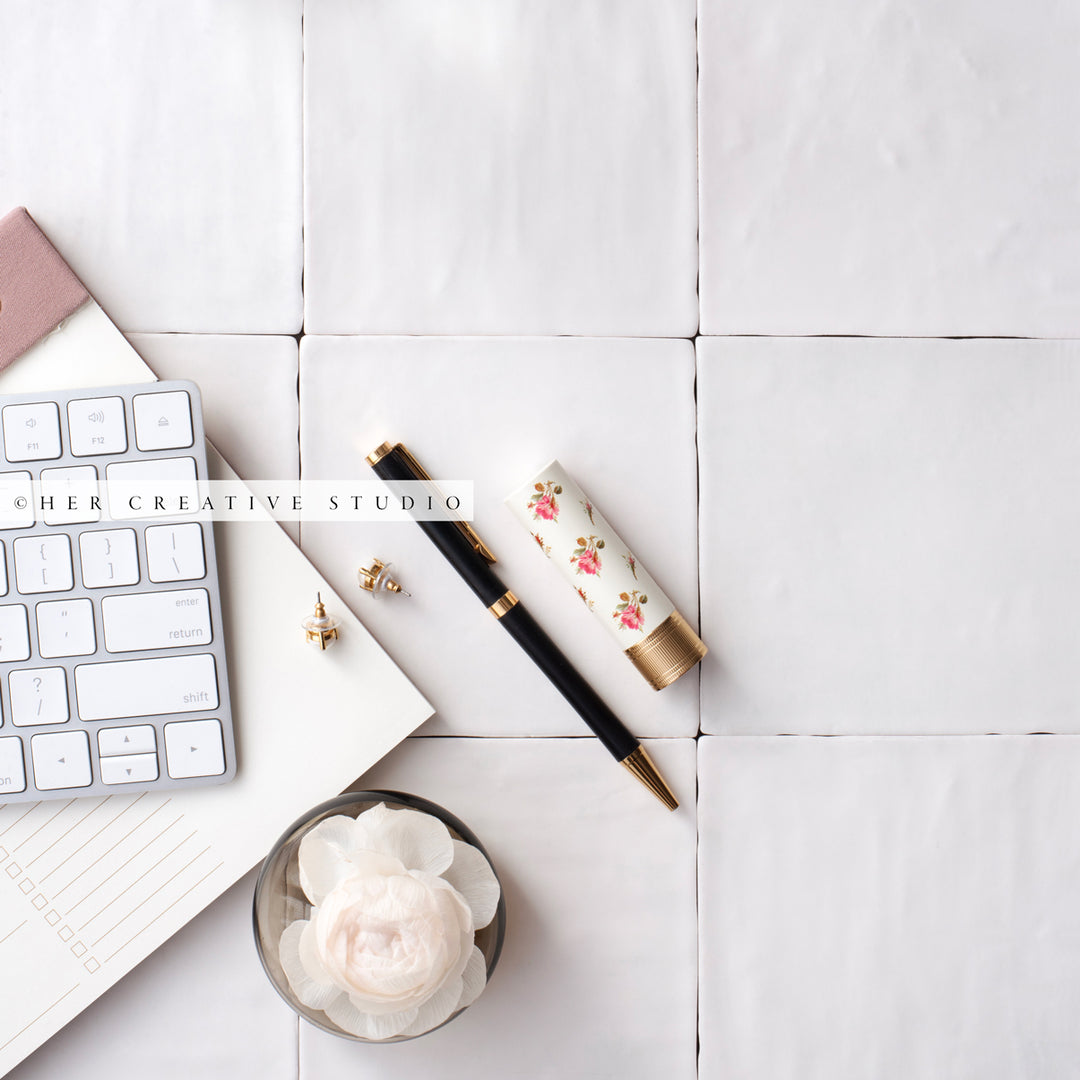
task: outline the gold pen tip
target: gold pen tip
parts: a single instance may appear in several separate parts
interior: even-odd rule
[[[392,443],[386,441],[379,445],[377,448],[367,455],[366,460],[370,466],[374,466],[384,457],[392,451],[394,447]]]
[[[643,747],[639,746],[620,762],[626,768],[670,810],[674,811],[679,806],[679,802]]]

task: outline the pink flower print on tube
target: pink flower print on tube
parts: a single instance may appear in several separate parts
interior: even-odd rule
[[[526,507],[531,513],[534,520],[540,520],[557,522],[560,508],[556,497],[562,494],[562,487],[554,482],[536,482],[533,486],[533,494]]]
[[[618,643],[618,647],[653,688],[661,690],[694,666],[707,653],[704,644],[627,544],[611,526],[600,509],[557,461],[552,461],[506,499],[507,506],[582,601]],[[635,501],[624,509],[625,520],[640,522],[641,508]]]
[[[647,595],[641,594],[636,590],[631,590],[631,593],[623,592],[619,594],[620,602],[612,613],[612,618],[616,620],[619,629],[636,630],[644,632],[645,620],[643,609],[648,600]]]
[[[578,537],[577,542],[578,546],[569,558],[577,574],[584,574],[599,577],[602,563],[599,551],[605,547],[605,541],[591,534],[588,538]]]

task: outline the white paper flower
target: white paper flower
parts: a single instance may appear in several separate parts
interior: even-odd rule
[[[279,953],[282,967],[299,1002],[321,1011],[347,1032],[370,1039],[420,1034],[435,1027],[478,997],[487,982],[484,956],[474,944],[474,931],[490,924],[499,902],[499,885],[486,859],[476,848],[452,838],[445,825],[433,816],[409,809],[391,810],[381,803],[355,818],[339,815],[325,819],[301,839],[298,858],[300,884],[313,907],[310,919],[292,922],[280,937]]]

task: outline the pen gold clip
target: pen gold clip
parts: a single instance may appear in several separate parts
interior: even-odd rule
[[[417,479],[425,481],[434,485],[431,478],[404,444],[384,442],[368,455],[366,459],[369,465],[374,465],[389,453],[396,450],[404,460]],[[463,520],[455,519],[451,522],[469,541],[474,550],[489,564],[493,564],[497,561],[494,555],[471,526]]]

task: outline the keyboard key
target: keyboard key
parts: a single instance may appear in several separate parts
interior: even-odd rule
[[[91,465],[51,469],[43,469],[40,474],[40,505],[44,522],[50,526],[100,521],[101,509],[97,470]]]
[[[23,761],[22,739],[15,737],[10,738],[0,738],[0,798],[9,793],[23,792],[26,788],[25,773]]]
[[[0,529],[28,528],[35,523],[35,509],[31,473],[21,472],[0,473]]]
[[[98,730],[98,742],[99,756],[103,758],[107,757],[156,753],[156,743],[155,730],[152,725],[137,725],[102,729]]]
[[[71,590],[74,583],[70,540],[66,533],[48,536],[21,537],[15,540],[13,546],[17,590],[21,593],[28,594]]]
[[[180,591],[139,593],[104,597],[102,604],[102,617],[106,649],[110,652],[133,652],[155,649],[177,648],[195,645],[206,645],[212,640],[208,592],[204,589]]]
[[[38,653],[44,658],[92,655],[97,649],[91,600],[81,599],[43,602],[36,605],[36,614],[38,637]]]
[[[52,459],[58,458],[61,454],[59,411],[55,402],[42,402],[33,404],[11,405],[3,407],[3,429],[6,458],[12,462]]]
[[[189,457],[110,463],[106,468],[107,493],[110,516],[118,520],[192,514],[198,512],[198,495],[195,460]]]
[[[167,769],[169,776],[175,779],[220,775],[226,770],[220,722],[215,719],[169,722],[164,727]]]
[[[84,720],[103,720],[212,710],[218,707],[218,692],[215,660],[211,653],[171,657],[89,664],[75,667],[75,684],[78,715]]]
[[[26,606],[15,604],[0,606],[0,663],[28,660],[30,656],[30,648]]]
[[[85,456],[121,453],[127,450],[127,437],[123,399],[119,397],[104,397],[68,401],[69,448],[72,456]]]
[[[167,582],[202,579],[206,572],[202,526],[196,522],[177,525],[150,526],[145,530],[148,576],[153,582]]]
[[[65,669],[58,667],[45,668],[16,670],[9,673],[9,706],[12,723],[18,727],[66,723],[70,717]]]
[[[68,732],[33,735],[30,741],[35,785],[42,790],[53,790],[61,788],[89,786],[92,781],[89,740],[85,731],[66,731]]]
[[[184,390],[136,395],[133,400],[136,443],[140,450],[147,451],[190,447],[194,443],[189,395]]]
[[[101,758],[99,762],[102,782],[111,785],[152,781],[157,779],[159,774],[157,753],[149,753],[137,755],[109,757]]]
[[[8,582],[6,565],[5,550],[4,544],[0,541],[0,596],[6,595],[8,591]]]
[[[139,568],[136,547],[136,535],[132,528],[81,533],[79,540],[83,584],[87,589],[135,585],[139,580]]]

